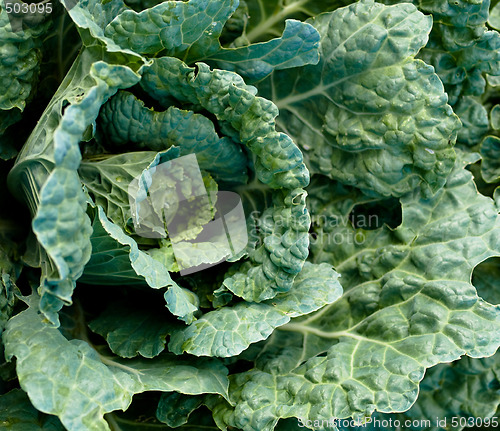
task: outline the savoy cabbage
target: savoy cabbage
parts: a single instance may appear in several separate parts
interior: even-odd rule
[[[0,0],[0,173],[4,206],[0,213],[0,426],[7,430],[131,431],[185,429],[262,431],[281,430],[457,430],[472,426],[488,429],[498,426],[500,399],[500,307],[500,148],[500,4],[486,0],[375,1],[313,0],[65,0],[35,3]],[[225,247],[210,229],[218,222],[231,234]],[[239,208],[244,216],[240,231],[230,227]],[[227,196],[239,196],[229,209]]]

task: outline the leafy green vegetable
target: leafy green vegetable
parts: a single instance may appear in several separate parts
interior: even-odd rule
[[[0,0],[0,184],[3,204],[0,215],[0,353],[0,428],[9,430],[128,431],[187,429],[259,431],[322,430],[460,430],[472,424],[492,429],[499,411],[500,281],[500,102],[500,8],[487,0],[426,1],[268,0],[65,0],[33,4]]]
[[[226,307],[210,312],[182,331],[177,332],[172,336],[169,347],[172,352],[180,354],[184,351],[199,356],[217,356],[221,357],[234,356],[240,353],[252,343],[265,339],[271,334],[274,329],[289,322],[291,318],[310,313],[337,300],[342,289],[336,280],[337,274],[326,264],[316,266],[308,263],[300,274],[295,280],[294,286],[290,292],[279,294],[271,300],[264,301],[259,304],[240,303],[231,308]],[[315,273],[320,273],[319,278]]]
[[[228,130],[232,138],[241,140],[257,157],[255,164],[256,174],[260,181],[274,189],[282,188],[282,192],[275,194],[275,211],[277,220],[269,226],[263,246],[259,247],[251,256],[252,264],[243,266],[239,273],[225,280],[224,284],[231,291],[247,300],[259,302],[274,297],[278,292],[289,291],[294,278],[300,271],[307,254],[309,218],[305,206],[305,192],[301,189],[308,184],[309,174],[303,162],[301,153],[288,136],[274,131],[274,118],[277,114],[277,109],[272,103],[254,95],[255,89],[244,84],[243,80],[236,74],[219,70],[212,71],[202,63],[197,63],[198,73],[173,57],[162,57],[145,69],[141,84],[152,96],[161,102],[173,97],[182,102],[194,104],[213,113],[223,128]],[[210,97],[211,92],[218,94],[218,98]]]
[[[246,165],[247,161],[242,149],[234,142],[226,137],[219,138],[215,130],[214,125],[207,117],[190,111],[184,111],[172,106],[162,112],[156,112],[148,109],[130,93],[121,92],[104,105],[100,113],[100,126],[109,141],[117,146],[132,143],[136,144],[138,148],[144,147],[156,151],[166,150],[170,145],[179,146],[180,155],[184,155],[196,153],[197,160],[200,167],[211,174],[217,181],[236,183],[246,183],[247,179]],[[139,173],[133,172],[129,174],[133,179]],[[95,174],[90,173],[89,178],[95,178]],[[133,152],[129,157],[136,157]],[[125,166],[131,166],[128,161]],[[118,165],[122,164],[117,160]],[[231,164],[226,163],[230,160]]]
[[[138,76],[126,66],[111,66],[104,62],[98,62],[92,64],[90,71],[91,80],[84,94],[74,96],[74,104],[66,109],[57,127],[49,139],[46,135],[46,130],[35,129],[29,141],[17,159],[17,165],[10,178],[12,184],[20,175],[28,193],[27,199],[35,215],[32,226],[44,253],[48,255],[48,261],[42,262],[41,306],[47,318],[53,322],[57,322],[57,313],[63,305],[71,303],[71,294],[75,280],[81,275],[91,253],[90,240],[90,221],[85,213],[86,201],[76,170],[81,159],[78,144],[88,125],[94,122],[102,103],[122,85],[132,85]],[[58,111],[64,100],[64,91],[48,109],[46,122],[50,122],[61,115]],[[79,70],[74,70],[74,76],[70,76],[70,87],[80,84],[80,80],[89,78],[79,74]],[[38,131],[45,139],[45,148],[40,148]],[[40,180],[44,181],[39,191],[32,183]],[[77,60],[74,68],[82,64]],[[54,168],[48,174],[49,166]],[[30,178],[39,175],[36,179]]]
[[[226,394],[227,379],[225,367],[211,360],[186,360],[166,355],[154,362],[139,359],[128,360],[102,355],[83,340],[68,340],[56,328],[45,322],[37,312],[36,295],[25,299],[30,307],[11,319],[4,334],[5,353],[8,360],[14,355],[17,360],[17,371],[22,387],[30,394],[32,402],[37,409],[44,412],[58,415],[65,427],[77,430],[85,430],[90,423],[96,429],[109,429],[102,414],[118,409],[124,410],[129,406],[133,394],[149,390],[166,391],[178,391],[189,394],[213,393]]]
[[[35,26],[31,26],[20,31],[12,31],[12,24],[6,9],[4,0],[0,4],[1,9],[0,14],[0,40],[1,44],[0,59],[0,83],[3,90],[0,96],[0,110],[5,111],[16,109],[23,111],[26,105],[26,101],[30,96],[32,88],[38,77],[38,73],[40,65],[40,56],[41,38],[47,30],[49,22],[42,22]]]
[[[315,17],[309,21],[321,35],[321,59],[318,65],[274,73],[268,81],[259,86],[281,108],[277,124],[302,146],[312,172],[324,174],[350,185],[355,185],[370,194],[401,196],[420,185],[434,192],[441,187],[452,168],[455,156],[449,142],[455,139],[458,122],[447,102],[441,83],[428,65],[413,58],[425,44],[431,27],[431,18],[423,15],[413,6],[404,4],[387,7],[373,2],[359,2],[349,7]]]
[[[489,31],[485,25],[488,19],[489,1],[477,1],[460,0],[453,2],[445,3],[437,1],[431,1],[422,6],[423,11],[432,14],[435,22],[429,43],[422,51],[422,59],[430,64],[434,65],[447,90],[452,106],[462,97],[468,95],[480,96],[485,90],[485,84],[484,73],[494,76],[500,75],[500,54],[498,50],[500,46],[500,35],[495,31]]]
[[[215,60],[220,64],[251,78],[262,79],[274,70],[290,68],[318,62],[318,50],[319,35],[310,25],[294,20],[287,21],[282,37],[270,41],[247,46],[227,49],[222,47],[217,40],[220,36],[224,25],[239,4],[237,0],[191,0],[187,2],[176,2],[168,1],[141,12],[126,11],[106,27],[105,34],[119,45],[131,48],[138,53],[154,55],[160,53],[165,55],[178,57],[190,62],[198,60]],[[154,16],[161,16],[161,20],[156,20]]]
[[[164,350],[166,337],[171,331],[173,325],[162,319],[162,315],[151,310],[146,314],[144,309],[129,309],[126,303],[115,304],[100,316],[88,324],[91,330],[103,336],[106,340],[111,350],[117,355],[124,358],[131,358],[140,355],[146,358],[153,358],[159,354]]]
[[[498,354],[492,357],[480,359],[463,358],[449,365],[445,364],[438,365],[429,370],[421,385],[421,390],[418,402],[404,415],[410,418],[424,417],[440,417],[442,424],[446,418],[450,425],[453,417],[463,417],[468,419],[468,423],[480,424],[484,421],[485,425],[489,422],[487,418],[494,417],[500,401],[498,390]],[[451,429],[458,430],[466,428],[463,419],[460,426],[455,426]],[[440,429],[436,426],[431,429]],[[493,424],[493,420],[488,423]],[[481,422],[477,418],[481,418]]]
[[[320,419],[352,417],[359,420],[374,411],[405,411],[415,401],[425,369],[438,363],[452,361],[464,354],[474,357],[491,356],[499,346],[498,329],[498,309],[480,299],[470,281],[473,268],[485,258],[500,255],[500,219],[491,200],[478,194],[471,180],[471,174],[463,169],[463,164],[458,162],[445,187],[429,200],[416,191],[402,199],[403,223],[395,230],[385,227],[375,230],[358,232],[364,239],[338,244],[333,238],[339,231],[326,228],[320,241],[312,247],[313,262],[332,262],[341,274],[345,293],[341,299],[306,318],[294,320],[274,333],[264,351],[264,360],[257,359],[256,369],[232,376],[231,402],[235,407],[224,404],[217,405],[214,412],[219,421],[243,429],[273,429],[278,418],[303,417]],[[317,203],[312,195],[312,212],[316,205],[323,211],[318,214],[333,216],[342,214],[336,206],[337,194],[321,193]],[[344,235],[349,231],[354,238],[353,228],[346,227]],[[474,327],[475,335],[469,332]],[[284,357],[296,359],[286,361]]]

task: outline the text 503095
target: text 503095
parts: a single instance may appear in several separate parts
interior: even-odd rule
[[[5,3],[5,8],[7,13],[12,14],[10,13],[21,14],[25,14],[32,13],[30,14],[39,13],[51,13],[53,9],[52,3],[48,2],[38,3],[19,3]]]
[[[499,424],[498,417],[485,418],[475,417],[451,417],[451,423],[452,427],[459,427],[457,426],[464,427],[498,427]]]

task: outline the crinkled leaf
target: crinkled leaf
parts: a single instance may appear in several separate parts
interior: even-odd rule
[[[197,63],[197,71],[174,58],[163,57],[155,60],[151,66],[145,68],[140,84],[149,94],[160,102],[168,102],[173,98],[185,103],[190,103],[215,115],[226,133],[232,133],[235,139],[246,145],[257,156],[256,169],[260,180],[273,188],[293,189],[307,185],[310,178],[303,163],[301,152],[286,135],[276,132],[274,119],[278,114],[277,108],[269,101],[256,96],[256,88],[246,85],[241,77],[235,73],[217,69],[211,70],[203,63]]]
[[[50,26],[49,22],[43,18],[38,22],[29,23],[29,16],[16,17],[6,12],[4,0],[0,4],[0,86],[2,90],[0,97],[0,157],[5,160],[9,160],[17,155],[17,149],[20,145],[19,136],[11,131],[5,133],[7,128],[21,119],[21,114],[32,95],[33,86],[37,83],[40,70],[42,39]],[[11,3],[10,7],[15,8],[17,2]]]
[[[305,193],[301,188],[291,192],[288,196],[274,190],[273,199],[273,207],[265,211],[260,218],[265,221],[261,225],[261,243],[253,250],[248,251],[251,260],[242,264],[237,272],[226,278],[223,283],[224,287],[247,301],[258,302],[272,298],[280,292],[287,291],[292,287],[288,284],[294,279],[297,272],[302,269],[301,257],[309,251],[303,248],[310,243],[303,237],[305,229],[311,222],[305,206]]]
[[[267,42],[241,47],[223,48],[218,40],[226,22],[238,6],[238,0],[192,0],[185,2],[176,2],[168,1],[138,13],[134,11],[126,11],[113,20],[106,28],[105,35],[121,46],[132,49],[141,54],[157,55],[160,51],[164,55],[179,57],[189,63],[202,60],[222,61],[224,67],[254,79],[262,79],[274,70],[282,69],[317,63],[319,36],[315,29],[308,24],[293,20],[288,21],[282,36]]]
[[[241,77],[234,73],[220,70],[211,70],[203,63],[197,63],[197,72],[177,59],[164,57],[154,61],[152,66],[145,68],[141,85],[150,95],[161,102],[169,101],[174,98],[181,102],[191,103],[215,115],[224,131],[247,146],[256,156],[255,169],[259,180],[273,189],[282,188],[281,192],[275,191],[275,209],[282,207],[282,223],[267,230],[263,245],[250,256],[251,262],[234,278],[228,281],[240,292],[246,292],[257,301],[268,299],[280,292],[287,291],[291,288],[294,278],[300,271],[307,254],[308,239],[307,232],[310,222],[305,205],[305,193],[301,188],[308,184],[309,176],[302,159],[302,155],[291,139],[284,134],[276,132],[274,120],[279,111],[271,102],[255,96],[255,88],[245,84]]]
[[[428,63],[435,65],[436,71],[443,82],[450,98],[450,103],[454,105],[460,97],[469,95],[478,96],[484,93],[486,84],[484,76],[487,73],[497,77],[500,73],[500,35],[495,31],[484,31],[480,37],[472,38],[465,45],[461,39],[460,44],[456,46],[457,32],[464,32],[463,28],[458,28],[451,32],[447,26],[438,24],[434,29],[434,33],[428,46],[422,51],[421,58]],[[443,32],[438,37],[439,32]]]
[[[41,58],[41,53],[40,51],[41,43],[40,39],[49,27],[49,21],[42,22],[38,25],[13,30],[11,21],[5,7],[5,0],[0,0],[0,88],[2,88],[0,95],[0,110],[9,110],[13,108],[24,110],[26,102],[32,91],[32,87],[37,80]]]
[[[220,47],[218,40],[223,26],[238,5],[238,0],[191,0],[186,2],[167,1],[138,13],[131,10],[125,11],[108,24],[105,30],[106,36],[122,47],[129,48],[141,54],[156,54],[162,52],[169,56],[192,57],[199,59],[206,55],[217,51]]]
[[[431,14],[434,22],[429,41],[423,49],[419,52],[418,57],[434,67],[436,72],[443,83],[451,105],[465,126],[459,133],[458,140],[471,147],[479,144],[485,133],[486,116],[483,107],[474,102],[469,96],[487,96],[486,78],[491,85],[495,85],[500,75],[500,36],[498,32],[492,31],[485,25],[488,19],[490,4],[490,0],[466,0],[446,1],[434,0],[422,2],[416,0],[412,1],[422,12]],[[387,3],[397,3],[392,0]]]
[[[258,262],[262,260],[266,251],[271,253],[271,260],[274,264],[281,256],[282,250],[273,251],[280,242],[278,238],[282,237],[281,244],[287,246],[289,234],[287,230],[295,224],[295,220],[302,224],[309,223],[309,215],[301,209],[305,196],[297,196],[296,207],[292,206],[291,211],[288,210],[289,202],[281,200],[281,195],[273,194],[273,205],[262,212],[258,211],[259,217],[255,220],[258,234],[254,236],[255,228],[251,229],[250,239],[246,252]],[[273,298],[276,292],[276,287],[272,284],[266,283],[261,280],[258,270],[249,262],[245,262],[239,267],[237,272],[229,275],[223,282],[223,288],[250,302],[257,302]],[[253,245],[250,241],[256,241]]]
[[[175,255],[176,261],[180,263],[183,268],[189,268],[204,264],[214,264],[220,262],[225,261],[231,253],[230,248],[223,243],[225,235],[219,239],[215,238],[215,243],[207,242],[198,243],[196,242],[191,243],[186,241],[177,243],[175,246]]]
[[[464,96],[470,95],[479,96],[485,91],[485,75],[500,76],[500,35],[495,31],[489,31],[485,24],[488,18],[488,10],[491,2],[487,0],[472,1],[468,0],[458,0],[451,2],[438,1],[416,2],[422,11],[433,14],[434,24],[429,42],[419,55],[425,61],[434,66],[449,96],[450,104],[454,105]]]
[[[140,55],[127,47],[122,47],[117,44],[111,39],[105,35],[105,28],[116,16],[121,14],[127,10],[127,8],[122,0],[111,0],[102,2],[97,0],[61,0],[71,18],[76,25],[85,46],[93,46],[97,40],[106,45],[106,51],[112,53],[120,53],[122,56],[122,62],[133,68],[133,62],[143,63],[143,59]]]
[[[87,127],[95,121],[101,105],[122,86],[127,87],[138,81],[138,76],[130,69],[125,66],[115,66],[102,62],[96,62],[91,67],[90,74],[94,81],[93,85],[86,88],[84,95],[75,101],[71,106],[67,107],[53,135],[53,158],[55,166],[40,190],[38,206],[32,224],[34,233],[55,268],[55,272],[42,274],[43,278],[40,290],[42,311],[51,322],[58,323],[57,313],[63,305],[71,303],[72,285],[81,275],[91,253],[91,224],[86,212],[87,203],[77,172],[81,157],[78,145]]]
[[[183,330],[178,331],[172,335],[169,345],[169,350],[177,354],[185,352],[198,356],[209,356],[226,357],[238,355],[251,344],[266,339],[272,333],[275,328],[285,324],[290,320],[285,314],[265,303],[249,304],[244,302],[233,307],[226,306],[208,313]]]
[[[105,338],[111,350],[117,355],[124,358],[131,358],[140,355],[146,358],[152,358],[160,354],[165,349],[166,336],[171,332],[173,325],[166,320],[164,313],[163,315],[156,310],[148,310],[143,307],[134,308],[123,302],[114,303],[97,318],[89,323],[90,329]]]
[[[330,262],[340,272],[345,293],[341,299],[310,316],[299,318],[278,329],[263,349],[256,369],[233,376],[230,392],[234,407],[224,404],[215,405],[213,409],[218,423],[239,427],[244,430],[272,430],[278,418],[295,417],[321,419],[369,416],[374,410],[390,412],[404,411],[414,403],[418,393],[418,385],[426,369],[438,363],[456,360],[462,355],[481,357],[492,355],[500,344],[500,310],[478,298],[476,291],[470,282],[473,268],[488,257],[500,255],[500,220],[493,202],[477,192],[470,173],[462,168],[465,163],[458,163],[445,187],[429,200],[416,191],[402,198],[403,223],[394,230],[387,227],[364,232],[357,243],[347,241],[339,243],[331,240],[337,229],[326,230],[322,240],[313,246],[312,257],[315,262]],[[329,212],[328,204],[321,205],[326,216]],[[329,199],[336,204],[334,190]],[[320,195],[324,203],[329,198]]]
[[[26,299],[31,306],[10,320],[3,337],[6,357],[11,360],[15,355],[17,372],[21,386],[28,394],[35,408],[43,412],[57,415],[65,427],[70,431],[109,431],[109,427],[103,417],[105,413],[118,409],[123,410],[127,409],[131,402],[134,394],[146,391],[176,391],[188,394],[216,393],[225,396],[227,392],[227,369],[217,361],[212,359],[199,359],[195,360],[164,355],[153,360],[139,359],[128,360],[102,355],[85,342],[80,340],[67,340],[57,329],[43,321],[43,317],[37,313],[37,299],[33,296]]]
[[[433,21],[408,4],[400,4],[390,7],[369,1],[361,1],[348,7],[320,15],[308,21],[318,30],[321,36],[321,58],[318,65],[276,72],[258,87],[280,107],[280,115],[277,120],[279,127],[298,142],[305,154],[310,169],[358,187],[368,194],[401,196],[419,185],[435,193],[444,183],[453,166],[455,155],[450,143],[455,139],[459,123],[449,105],[441,83],[430,66],[414,58],[420,48],[425,45]]]
[[[179,287],[176,283],[168,288],[164,295],[167,307],[171,312],[173,314],[188,324],[192,323],[195,319],[194,315],[198,310],[199,300],[196,294],[184,288]]]
[[[202,115],[172,107],[162,112],[156,112],[145,107],[143,103],[127,92],[123,91],[119,93],[103,106],[100,115],[99,125],[106,137],[106,144],[112,144],[117,146],[125,144],[135,144],[137,148],[146,148],[156,151],[162,151],[173,145],[179,147],[181,156],[195,153],[201,169],[207,171],[217,180],[233,183],[245,183],[247,178],[247,162],[244,154],[239,146],[226,137],[219,138],[211,121]]]
[[[40,243],[56,267],[56,271],[42,279],[42,284],[40,288],[42,310],[50,321],[55,324],[58,322],[57,313],[63,305],[71,304],[71,298],[75,280],[81,276],[84,266],[89,261],[91,250],[90,238],[91,230],[90,221],[85,213],[86,207],[86,201],[81,189],[81,185],[75,170],[60,168],[54,170],[40,192],[40,204],[36,217],[33,221],[33,229]]]
[[[47,107],[20,153],[8,177],[10,190],[27,203],[34,217],[33,228],[39,243],[34,247],[40,249],[35,254],[39,261],[34,264],[42,268],[42,277],[39,291],[42,297],[40,303],[41,308],[46,317],[55,324],[58,324],[57,313],[63,305],[70,303],[75,281],[81,274],[90,254],[90,223],[85,213],[85,198],[76,172],[80,159],[79,143],[88,127],[95,119],[102,103],[122,86],[127,87],[138,81],[139,76],[126,66],[112,65],[113,59],[97,46],[81,52],[67,76]]]
[[[236,48],[222,49],[210,56],[201,58],[207,60],[215,60],[218,66],[227,70],[233,70],[244,76],[253,80],[263,79],[275,70],[280,70],[303,66],[309,64],[317,64],[319,60],[318,50],[320,37],[315,28],[309,24],[294,20],[287,20],[282,36],[269,41]]]
[[[79,109],[83,111],[81,116],[88,115],[89,119],[93,117],[90,112],[85,114],[85,109],[95,109],[99,98],[103,104],[110,95],[105,96],[105,88],[109,87],[109,91],[113,94],[120,86],[127,87],[133,85],[141,78],[127,67],[116,65],[116,56],[107,53],[100,47],[94,46],[81,52],[59,88],[52,98],[22,149],[14,167],[9,174],[9,188],[18,194],[20,188],[28,190],[20,194],[29,206],[33,215],[37,210],[40,190],[55,165],[54,137],[56,130],[60,125],[65,107],[72,104],[79,105],[72,110],[72,116],[76,116]],[[65,144],[69,147],[74,148],[75,144],[77,128],[83,128],[82,135],[92,121],[88,124],[73,124],[74,130],[68,130],[64,132],[74,132],[75,136],[71,136],[71,144]],[[83,103],[84,96],[88,96],[87,102]],[[65,155],[67,151],[60,151],[61,156]],[[73,150],[71,157],[76,160]]]
[[[227,306],[207,313],[185,329],[175,332],[172,336],[169,345],[170,351],[179,354],[185,352],[199,356],[210,356],[227,357],[239,354],[252,343],[266,339],[272,333],[274,329],[289,322],[290,318],[310,313],[337,300],[343,290],[337,280],[337,275],[328,264],[316,265],[306,263],[302,271],[295,279],[293,288],[289,292],[280,294],[270,300],[264,301],[258,304],[242,302],[231,307]]]
[[[34,408],[26,394],[21,390],[15,389],[5,394],[0,396],[0,423],[3,429],[7,431],[64,431],[65,429],[56,417],[42,414]]]
[[[419,396],[415,404],[406,412],[399,414],[374,414],[367,426],[361,426],[339,427],[339,431],[398,431],[403,425],[407,431],[457,431],[471,428],[475,424],[480,425],[484,424],[486,428],[495,427],[494,415],[500,402],[498,371],[498,354],[488,358],[474,359],[465,357],[450,364],[439,364],[427,370],[426,374],[420,385]],[[389,424],[393,426],[382,426]]]
[[[480,420],[486,424],[486,419],[494,416],[500,403],[500,381],[498,377],[500,354],[488,358],[474,359],[465,357],[451,364],[440,364],[428,370],[425,377],[420,385],[419,397],[410,410],[396,417],[403,423],[406,419],[412,421],[424,418],[431,418],[431,426],[425,430],[434,431],[448,430],[457,431],[470,428],[464,426],[465,419],[458,420],[459,426],[452,426],[452,418],[468,418],[468,424],[480,424]],[[441,426],[446,423],[446,427],[438,426],[435,418],[439,418]],[[411,427],[410,430],[419,430],[421,427]],[[490,419],[490,426],[494,425]]]

